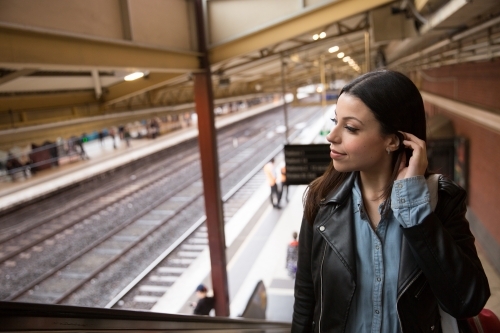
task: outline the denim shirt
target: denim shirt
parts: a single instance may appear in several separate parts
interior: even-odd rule
[[[349,313],[346,332],[396,333],[401,331],[397,311],[397,291],[401,244],[403,235],[401,227],[406,228],[420,224],[427,215],[431,213],[428,188],[424,176],[419,176],[395,181],[393,187],[391,195],[391,209],[384,217],[383,215],[375,231],[371,226],[363,204],[358,176],[352,190],[357,274],[356,289]]]

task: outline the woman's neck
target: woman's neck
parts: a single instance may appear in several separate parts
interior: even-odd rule
[[[380,203],[385,199],[380,197],[383,193],[385,188],[389,182],[391,177],[390,171],[384,173],[372,173],[360,172],[360,183],[362,195],[364,199],[370,201],[374,201]]]
[[[374,174],[369,174],[360,172],[360,184],[363,203],[366,212],[368,216],[371,227],[375,230],[380,222],[381,218],[381,213],[379,210],[379,206],[386,199],[382,196],[384,192],[384,189],[390,180],[390,173],[380,174],[382,173]]]

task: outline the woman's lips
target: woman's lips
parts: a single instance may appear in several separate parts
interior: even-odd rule
[[[337,159],[341,158],[346,155],[344,154],[343,154],[332,149],[331,148],[330,157],[333,159]]]

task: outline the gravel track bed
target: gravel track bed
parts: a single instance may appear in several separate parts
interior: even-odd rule
[[[71,253],[75,252],[96,239],[96,235],[103,235],[135,212],[137,207],[144,207],[151,204],[154,199],[183,184],[200,172],[199,162],[192,162],[188,168],[180,168],[174,175],[142,189],[134,195],[127,198],[90,217],[50,239],[45,241],[28,253],[22,253],[16,261],[7,261],[0,268],[1,283],[0,292],[0,299],[7,297],[18,285],[25,285],[63,260]],[[128,253],[109,269],[102,273],[89,284],[67,299],[64,304],[88,306],[104,306],[112,296],[122,289],[158,255],[189,228],[191,223],[200,217],[200,212],[204,212],[202,196],[190,208],[185,210],[149,237],[136,249]],[[265,137],[262,122],[273,125],[268,119],[272,115],[267,115],[244,130],[234,125],[218,137],[223,138],[219,144],[221,156],[233,154],[235,160],[246,161],[238,172],[230,172],[221,182],[223,195],[231,188],[267,154],[281,144],[279,139],[263,148],[250,149],[256,143],[250,138],[251,134]],[[69,198],[61,202],[69,204],[77,199],[70,197],[74,194],[78,196],[99,188],[99,182],[95,180],[79,187],[70,189],[63,197]],[[113,175],[106,178],[106,182],[119,181],[130,183],[130,171],[118,171]],[[171,159],[155,166],[145,167],[143,171],[162,170],[177,157],[170,155]],[[197,144],[194,143],[192,147],[174,150],[169,153],[180,150],[190,156],[197,155]],[[306,114],[297,114],[289,118],[301,119],[319,115],[316,109]],[[233,162],[221,162],[221,175],[232,168]],[[234,137],[238,138],[238,148],[233,146]],[[140,178],[140,166],[135,177]],[[27,208],[26,212],[30,212],[34,208]],[[246,144],[251,147],[244,150]]]

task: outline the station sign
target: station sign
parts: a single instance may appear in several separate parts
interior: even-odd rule
[[[330,144],[324,144],[294,145],[290,144],[284,146],[284,150],[286,169],[286,177],[288,185],[295,185],[308,184],[315,179],[323,174],[332,162],[330,155]]]

